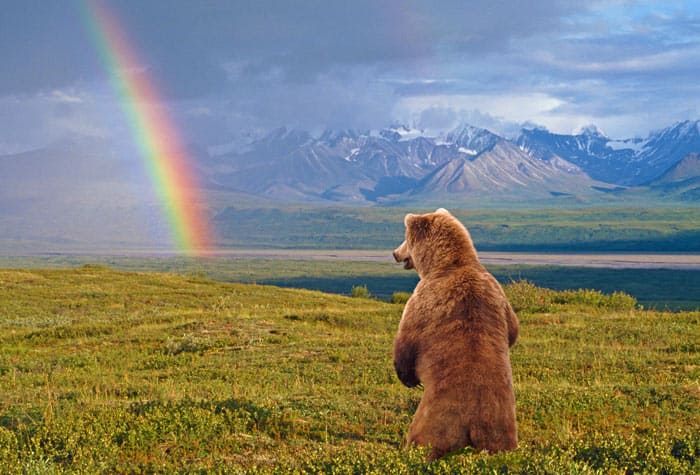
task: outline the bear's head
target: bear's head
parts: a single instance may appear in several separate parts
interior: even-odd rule
[[[394,259],[398,262],[403,262],[405,270],[415,268],[419,275],[423,276],[433,271],[439,271],[447,268],[467,265],[478,261],[469,233],[463,225],[445,209],[441,208],[434,212],[422,215],[408,214],[404,218],[405,229],[405,240],[393,253]]]

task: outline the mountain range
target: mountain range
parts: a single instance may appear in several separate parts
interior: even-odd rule
[[[649,134],[648,138],[612,139],[593,126],[572,135],[555,134],[543,129],[524,129],[516,138],[507,138],[484,129],[466,125],[436,135],[402,125],[374,131],[329,130],[319,133],[279,128],[239,146],[234,152],[211,154],[205,146],[189,146],[189,152],[201,175],[206,201],[193,206],[206,206],[213,220],[229,231],[226,238],[234,243],[241,211],[285,206],[290,203],[314,207],[327,205],[431,207],[529,207],[617,205],[650,206],[661,203],[694,207],[700,200],[700,122],[686,121]],[[75,137],[45,148],[0,156],[0,253],[18,249],[80,249],[103,246],[111,250],[170,242],[170,229],[163,217],[162,205],[138,152],[121,143],[116,145],[100,138]]]
[[[455,200],[477,198],[497,199],[502,201],[530,199],[594,199],[648,190],[658,196],[695,201],[700,194],[699,171],[693,153],[700,152],[700,121],[685,121],[651,133],[647,138],[611,139],[593,125],[574,135],[556,134],[541,128],[523,129],[518,137],[510,140],[485,129],[464,125],[445,133],[433,134],[400,125],[377,131],[327,130],[316,136],[304,131],[279,128],[233,153],[208,157],[200,162],[208,188],[240,192],[282,201],[392,204],[437,199]]]

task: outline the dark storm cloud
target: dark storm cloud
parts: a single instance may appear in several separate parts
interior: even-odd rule
[[[279,68],[279,80],[293,82],[314,81],[316,75],[340,66],[401,64],[447,52],[475,54],[503,50],[514,39],[557,27],[562,16],[578,10],[578,2],[529,1],[427,2],[394,0],[381,2],[366,0],[349,2],[260,0],[243,2],[219,1],[195,2],[182,0],[154,1],[127,0],[107,3],[121,21],[147,66],[164,78],[175,95],[191,95],[210,93],[226,84],[224,65],[231,61],[247,61],[261,69]],[[11,74],[3,74],[0,86],[5,93],[56,87],[87,78],[97,73],[94,45],[81,15],[83,2],[42,2],[30,1],[8,1],[0,18],[2,56]]]
[[[79,21],[78,11],[71,7],[76,5],[68,2],[49,2],[33,0],[4,2],[0,8],[0,58],[3,72],[0,76],[0,94],[17,93],[28,93],[46,89],[69,86],[95,73],[97,65],[90,61],[90,47],[87,43],[87,36]]]
[[[700,9],[687,2],[520,0],[384,0],[331,1],[229,0],[100,0],[116,13],[141,57],[143,72],[156,81],[174,114],[185,123],[194,140],[221,141],[243,127],[374,127],[393,120],[409,120],[442,125],[454,117],[511,129],[530,110],[532,119],[563,130],[591,121],[615,122],[622,131],[631,114],[639,115],[645,108],[665,108],[668,119],[698,111],[697,76],[700,59]],[[99,111],[115,111],[118,107],[94,104],[108,97],[107,74],[82,13],[88,0],[65,1],[5,0],[0,17],[0,56],[4,62],[0,81],[0,98],[32,104],[26,111],[13,106],[17,114],[34,115],[38,130],[31,136],[40,136],[44,127],[52,135],[98,125]],[[82,97],[83,103],[72,103],[70,116],[57,121],[55,94]],[[10,136],[14,127],[8,115],[0,115],[0,127]],[[16,123],[32,123],[29,117],[17,119]],[[68,127],[71,119],[82,127]]]

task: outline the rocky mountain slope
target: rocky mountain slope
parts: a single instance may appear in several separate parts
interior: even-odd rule
[[[674,165],[661,176],[648,184],[651,189],[671,197],[685,201],[700,201],[700,154],[696,153],[691,153],[680,161]]]
[[[554,134],[544,129],[524,129],[516,139],[510,140],[486,130],[466,125],[446,133],[432,136],[405,126],[397,126],[379,131],[328,130],[315,137],[307,132],[281,128],[254,142],[243,152],[214,157],[208,163],[207,174],[210,186],[288,201],[325,201],[359,203],[386,203],[411,197],[449,195],[455,197],[478,194],[498,194],[517,199],[548,196],[587,196],[651,183],[693,152],[700,152],[700,122],[685,121],[651,134],[647,139],[612,140],[595,127],[589,127],[574,135]]]
[[[618,140],[611,139],[594,126],[586,128],[576,135],[566,135],[554,134],[544,129],[534,129],[524,130],[515,142],[533,156],[545,158],[554,154],[579,166],[594,179],[614,184],[635,186],[645,184],[657,178],[690,153],[700,152],[700,121],[684,121],[651,133],[646,139],[637,138]]]

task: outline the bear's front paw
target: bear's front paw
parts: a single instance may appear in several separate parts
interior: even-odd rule
[[[396,362],[395,362],[394,366],[398,377],[401,382],[406,386],[410,388],[416,387],[421,383],[416,374],[415,368],[411,368],[403,367]]]

